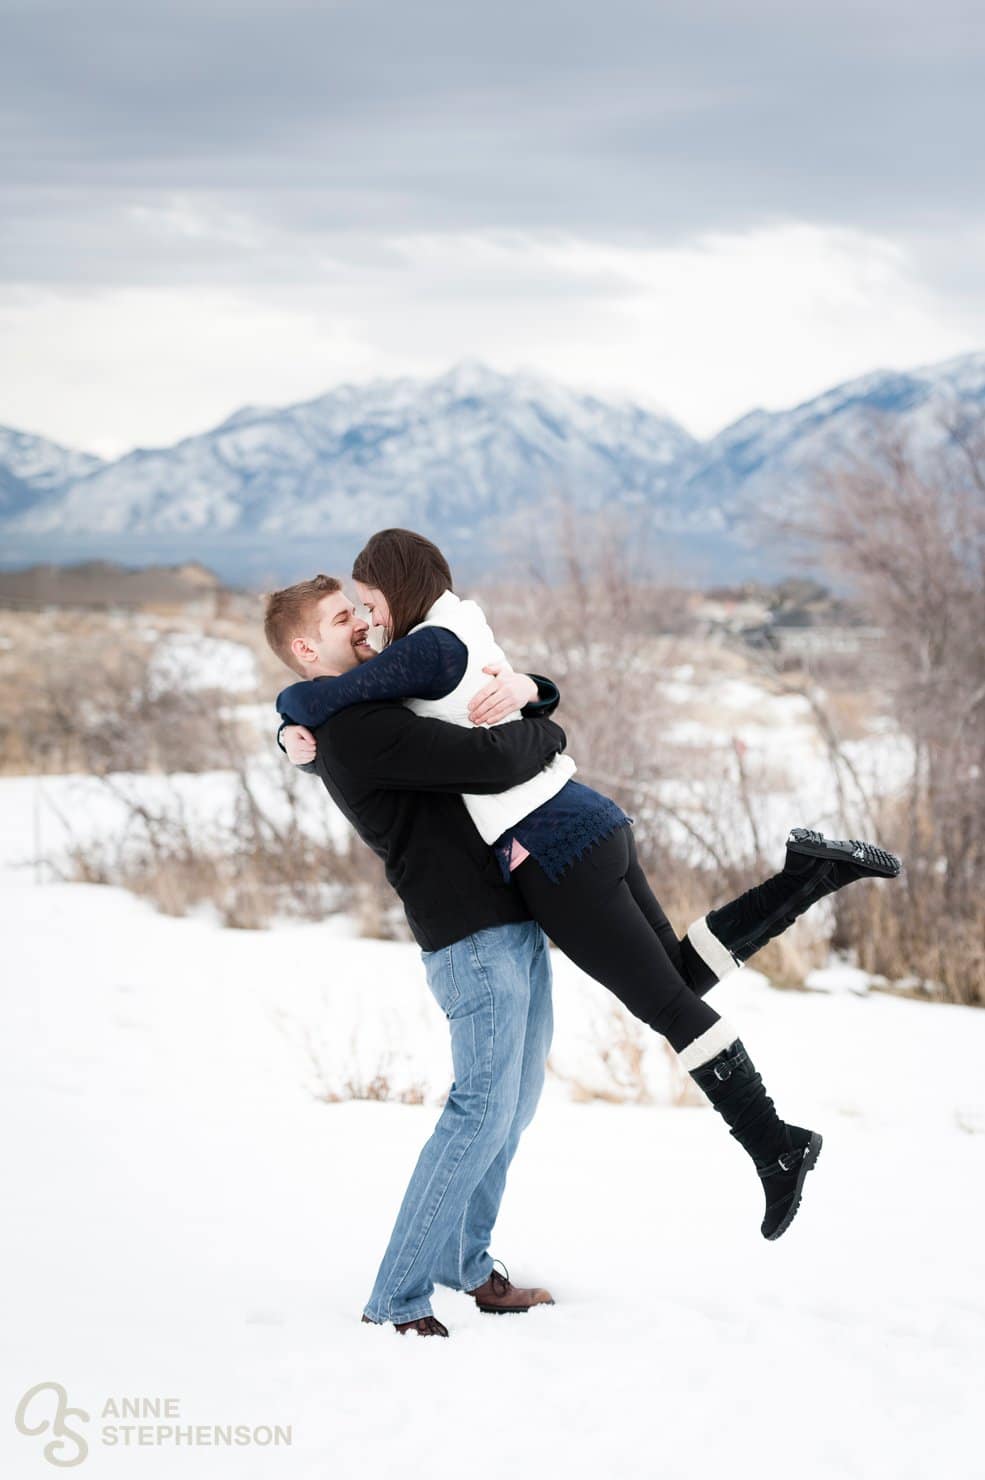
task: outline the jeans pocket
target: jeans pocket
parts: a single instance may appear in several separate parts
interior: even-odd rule
[[[454,1008],[460,1000],[461,993],[453,970],[452,946],[430,952],[422,952],[429,989],[446,1016],[450,1017]]]

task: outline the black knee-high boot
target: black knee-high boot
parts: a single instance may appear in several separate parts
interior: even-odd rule
[[[781,1121],[741,1040],[737,1038],[711,1059],[689,1070],[692,1077],[730,1127],[730,1133],[751,1156],[764,1189],[766,1208],[760,1231],[767,1240],[775,1240],[785,1232],[799,1209],[806,1174],[816,1164],[823,1138],[817,1132]],[[680,1057],[683,1065],[688,1068],[687,1048]]]
[[[863,877],[895,877],[901,870],[901,859],[874,844],[858,840],[840,841],[828,839],[816,831],[795,827],[788,835],[784,870],[692,923],[685,938],[688,953],[698,961],[696,969],[716,980],[747,960],[824,897]]]

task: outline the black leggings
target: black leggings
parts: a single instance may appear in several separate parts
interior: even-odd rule
[[[548,936],[575,964],[614,993],[632,1013],[668,1039],[677,1053],[721,1019],[699,994],[699,986],[689,984],[687,962],[677,938],[638,861],[632,827],[625,824],[587,850],[554,883],[531,855],[513,870],[512,878],[530,913]]]

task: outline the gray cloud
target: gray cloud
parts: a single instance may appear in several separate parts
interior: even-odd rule
[[[795,4],[565,3],[501,0],[495,8],[434,0],[256,4],[73,6],[7,0],[0,8],[0,176],[5,222],[0,274],[6,282],[212,281],[223,274],[244,279],[270,270],[268,231],[290,245],[297,273],[326,248],[360,257],[385,232],[501,228],[570,231],[605,241],[666,243],[700,232],[798,218],[898,233],[954,230],[980,216],[985,123],[981,83],[985,29],[972,4],[829,3],[821,16]],[[153,229],[145,212],[177,192],[245,225],[198,237]]]
[[[495,6],[468,0],[198,0],[127,0],[120,4],[0,0],[0,419],[104,452],[200,430],[245,400],[295,401],[368,374],[433,373],[467,353],[637,395],[707,432],[756,404],[784,405],[879,364],[907,365],[976,348],[985,332],[985,215],[983,193],[985,19],[976,0],[825,0],[823,7],[797,0],[498,0]]]

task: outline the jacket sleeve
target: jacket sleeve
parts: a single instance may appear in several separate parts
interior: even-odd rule
[[[455,688],[465,671],[468,659],[467,647],[452,633],[444,628],[430,627],[413,632],[389,645],[378,655],[361,663],[346,673],[332,677],[318,677],[289,685],[277,696],[276,709],[291,722],[315,729],[342,709],[363,702],[414,697],[433,699],[442,698]]]
[[[566,745],[566,734],[553,720],[536,718],[489,727],[467,727],[415,715],[400,704],[346,712],[321,729],[317,738],[329,762],[334,758],[365,783],[386,789],[459,793],[494,794],[535,777]]]
[[[525,717],[547,717],[553,714],[560,702],[559,690],[552,680],[540,675],[531,673],[527,675],[534,680],[538,687],[538,698],[532,701],[521,710],[521,714]]]

